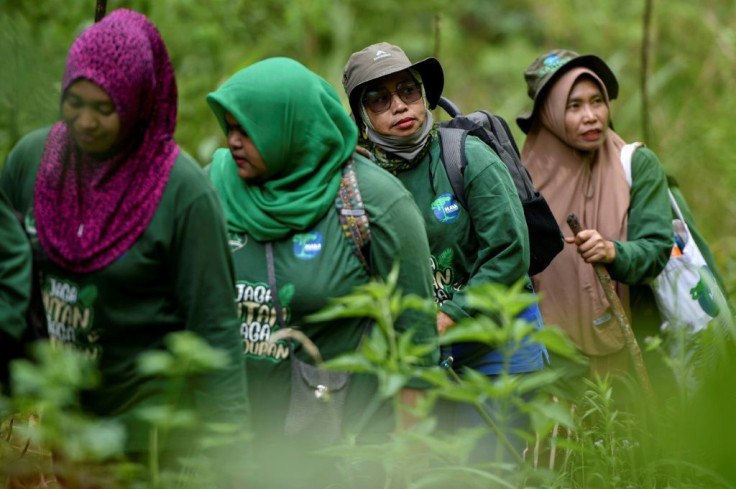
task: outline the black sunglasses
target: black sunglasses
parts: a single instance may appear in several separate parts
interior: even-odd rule
[[[367,91],[362,100],[364,106],[374,113],[381,113],[387,111],[391,106],[393,99],[393,94],[397,94],[404,103],[409,104],[416,102],[422,98],[421,84],[414,81],[406,81],[398,84],[395,91],[390,91],[384,87]]]

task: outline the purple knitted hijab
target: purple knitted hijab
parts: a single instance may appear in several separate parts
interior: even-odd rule
[[[177,90],[173,69],[163,41],[156,27],[141,14],[127,10],[117,10],[87,29],[73,42],[68,55],[62,86],[62,97],[71,84],[82,78],[89,80],[103,88],[113,101],[120,119],[120,133],[113,154],[102,160],[95,160],[79,151],[64,122],[58,122],[52,128],[46,143],[35,187],[35,217],[40,243],[54,262],[75,273],[87,273],[107,266],[132,247],[151,221],[161,198],[179,149],[174,140],[177,105]]]

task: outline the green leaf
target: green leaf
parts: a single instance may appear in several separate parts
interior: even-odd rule
[[[535,332],[532,337],[534,341],[545,345],[549,351],[565,358],[580,362],[584,362],[583,357],[565,332],[553,326],[546,325],[540,330]]]
[[[499,343],[503,335],[499,330],[499,326],[486,317],[481,317],[476,319],[464,319],[459,321],[444,334],[440,338],[440,344],[447,345],[459,342],[478,342],[493,346]]]
[[[172,366],[176,363],[173,355],[167,352],[159,351],[148,351],[141,354],[138,359],[138,371],[144,375],[162,375],[167,374],[172,370]]]
[[[194,426],[197,420],[197,414],[193,411],[179,408],[169,405],[160,405],[156,406],[145,406],[137,408],[134,412],[138,418],[152,425],[162,429],[183,428]]]
[[[437,306],[432,298],[425,298],[412,294],[403,296],[403,300],[401,312],[408,310],[416,311],[421,314],[426,314],[434,317],[437,313]]]
[[[182,366],[181,373],[195,373],[216,370],[225,368],[229,362],[229,357],[224,351],[214,348],[206,341],[194,333],[187,331],[182,331],[168,334],[165,341],[174,356],[176,364]]]
[[[530,392],[535,392],[550,386],[563,377],[563,374],[553,368],[546,368],[539,371],[531,372],[518,376],[517,392],[520,394],[524,394]]]
[[[65,455],[76,452],[75,459],[86,461],[103,461],[115,456],[119,456],[123,454],[125,446],[126,434],[124,426],[120,422],[113,420],[88,420],[80,425],[75,437],[67,437],[65,440]],[[72,440],[76,441],[77,449],[71,449],[68,442]]]
[[[96,362],[76,350],[63,348],[54,348],[48,340],[34,343],[32,355],[36,362],[21,359],[11,362],[10,369],[15,394],[49,402],[53,405],[59,407],[76,404],[76,392],[81,389],[90,389],[99,384],[99,373],[96,367]]]
[[[383,371],[378,371],[379,385],[379,396],[383,399],[387,399],[396,395],[407,383],[410,379],[410,376],[399,373]]]
[[[353,353],[344,354],[324,362],[323,366],[325,369],[332,370],[355,372],[362,373],[369,373],[375,370],[374,364],[368,360],[365,356],[357,352],[351,352]]]

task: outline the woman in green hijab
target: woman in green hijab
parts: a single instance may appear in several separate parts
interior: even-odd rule
[[[303,318],[325,306],[329,298],[342,296],[374,277],[386,279],[396,259],[400,265],[398,287],[405,293],[430,298],[432,283],[429,271],[429,250],[421,216],[411,196],[398,180],[355,152],[357,130],[331,85],[296,61],[285,58],[273,58],[258,62],[238,72],[206,98],[227,137],[228,148],[217,149],[208,172],[224,206],[236,270],[237,302],[241,320],[255,440],[254,451],[264,459],[269,447],[291,439],[284,432],[291,396],[291,357],[309,359],[300,343],[268,342],[277,329],[297,328],[315,343],[324,360],[356,349],[367,329],[364,318],[344,318],[337,321],[307,322]],[[368,263],[362,265],[352,240],[341,225],[336,203],[340,188],[355,177],[370,229],[370,245],[362,249]],[[354,375],[349,384],[341,426],[343,434],[352,430],[375,395],[376,379],[366,375]],[[399,333],[414,329],[414,342],[436,344],[437,332],[432,316],[413,311],[402,314],[395,325]],[[393,417],[386,414],[387,406],[382,406],[358,434],[368,438],[391,431]],[[422,385],[410,383],[402,392],[402,398],[408,402]],[[435,347],[423,360],[426,365],[436,365],[439,353]],[[353,171],[344,172],[347,164]]]

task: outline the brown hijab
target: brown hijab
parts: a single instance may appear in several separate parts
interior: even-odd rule
[[[601,88],[606,104],[610,106],[609,97],[604,84],[594,72],[585,67],[576,67],[563,74],[549,91],[534,120],[522,151],[522,161],[529,171],[536,187],[543,193],[561,229],[569,229],[565,218],[571,213],[576,213],[584,229],[595,229],[607,240],[622,241],[627,239],[627,215],[630,199],[629,185],[626,181],[620,160],[620,153],[624,142],[610,127],[603,145],[595,152],[583,153],[571,146],[565,130],[565,111],[568,97],[575,82],[583,75],[592,77]],[[544,293],[540,306],[546,324],[558,326],[568,333],[576,345],[588,356],[608,355],[623,349],[624,340],[593,268],[578,255],[576,246],[568,244],[544,271],[532,277],[536,291]],[[628,313],[628,287],[618,282],[615,288]]]

